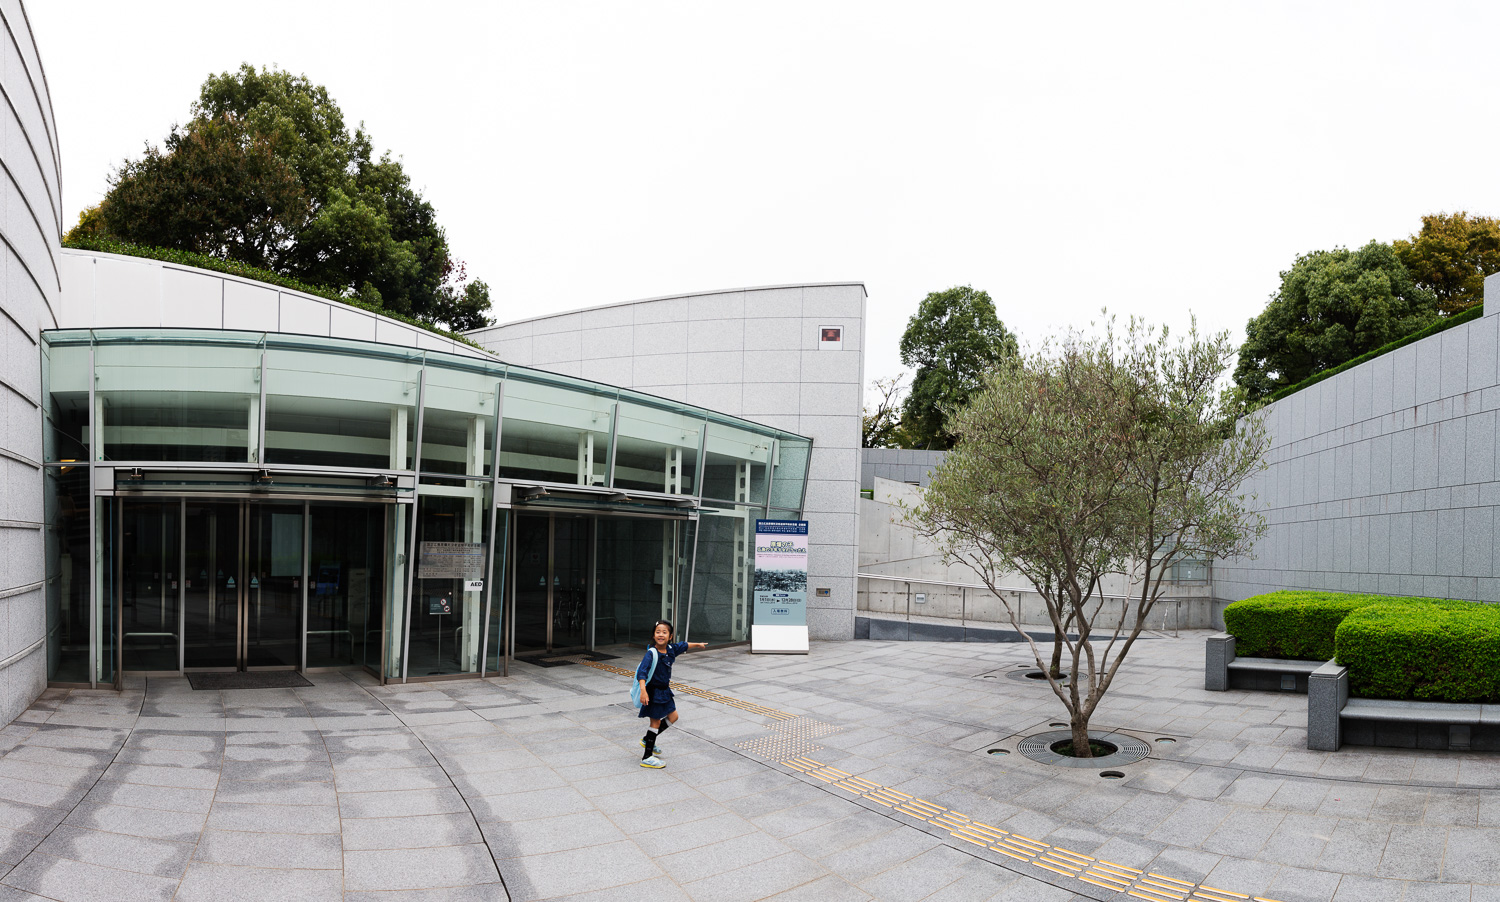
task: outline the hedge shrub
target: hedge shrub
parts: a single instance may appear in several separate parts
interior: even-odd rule
[[[1335,651],[1335,631],[1348,615],[1363,607],[1392,600],[1389,596],[1361,595],[1321,591],[1284,590],[1252,597],[1230,604],[1223,613],[1226,630],[1236,638],[1236,655],[1242,657],[1261,657],[1325,661],[1333,659]]]
[[[1362,607],[1343,620],[1336,630],[1337,662],[1349,668],[1350,694],[1356,697],[1406,699],[1454,702],[1500,702],[1500,606],[1472,602],[1425,599],[1385,599],[1388,603]]]

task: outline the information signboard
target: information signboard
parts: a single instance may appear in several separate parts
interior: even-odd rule
[[[422,579],[483,579],[484,573],[485,543],[439,542],[423,541],[420,545],[417,578]]]
[[[808,523],[803,520],[771,520],[757,519],[755,532],[754,611],[752,630],[752,653],[806,653],[808,649],[806,609],[807,591]]]

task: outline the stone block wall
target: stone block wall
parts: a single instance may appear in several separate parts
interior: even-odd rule
[[[23,4],[13,1],[0,3],[0,24],[7,34],[0,46],[0,198],[0,339],[0,726],[17,717],[46,686],[44,507],[43,501],[40,330],[55,327],[60,287],[58,264],[62,214],[56,128],[45,76]]]
[[[1272,441],[1265,471],[1247,484],[1267,520],[1267,532],[1249,557],[1214,562],[1214,595],[1229,601],[1284,587],[1500,602],[1500,561],[1494,541],[1500,502],[1500,372],[1500,280],[1499,274],[1486,279],[1486,315],[1352,368],[1267,407],[1263,412]]]

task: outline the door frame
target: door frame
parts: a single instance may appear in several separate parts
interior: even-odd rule
[[[595,546],[598,516],[591,514],[539,510],[535,511],[513,511],[513,524],[509,541],[509,555],[513,563],[511,567],[506,612],[509,625],[505,650],[507,662],[515,660],[517,651],[517,574],[521,565],[520,554],[521,524],[524,518],[544,522],[547,534],[546,571],[545,646],[539,650],[528,649],[527,654],[550,654],[594,650],[592,627],[595,619],[596,591],[595,573],[596,565]],[[557,604],[555,577],[557,573],[557,520],[560,516],[585,522],[582,539],[584,553],[585,593],[581,643],[565,646],[556,646],[554,632]]]
[[[306,671],[310,541],[310,499],[234,498],[193,498],[179,496],[173,500],[162,499],[164,508],[176,518],[177,532],[175,571],[179,574],[177,594],[177,671],[126,671],[124,612],[124,507],[131,502],[152,503],[150,498],[119,498],[114,515],[115,545],[116,672],[119,677],[184,675],[189,673],[289,671]],[[249,570],[251,505],[263,508],[300,508],[301,530],[298,610],[290,616],[297,632],[295,660],[292,664],[249,665],[249,620],[251,608]],[[233,561],[227,568],[234,581],[235,633],[233,666],[190,667],[186,665],[187,630],[187,506],[190,500],[215,505],[215,531],[219,527],[220,513],[230,509],[238,532]],[[216,608],[220,603],[215,589],[212,603]]]

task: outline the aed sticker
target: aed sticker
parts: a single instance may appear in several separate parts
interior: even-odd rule
[[[474,592],[478,592],[483,591],[484,585],[484,580],[467,580],[465,583],[465,591]]]

